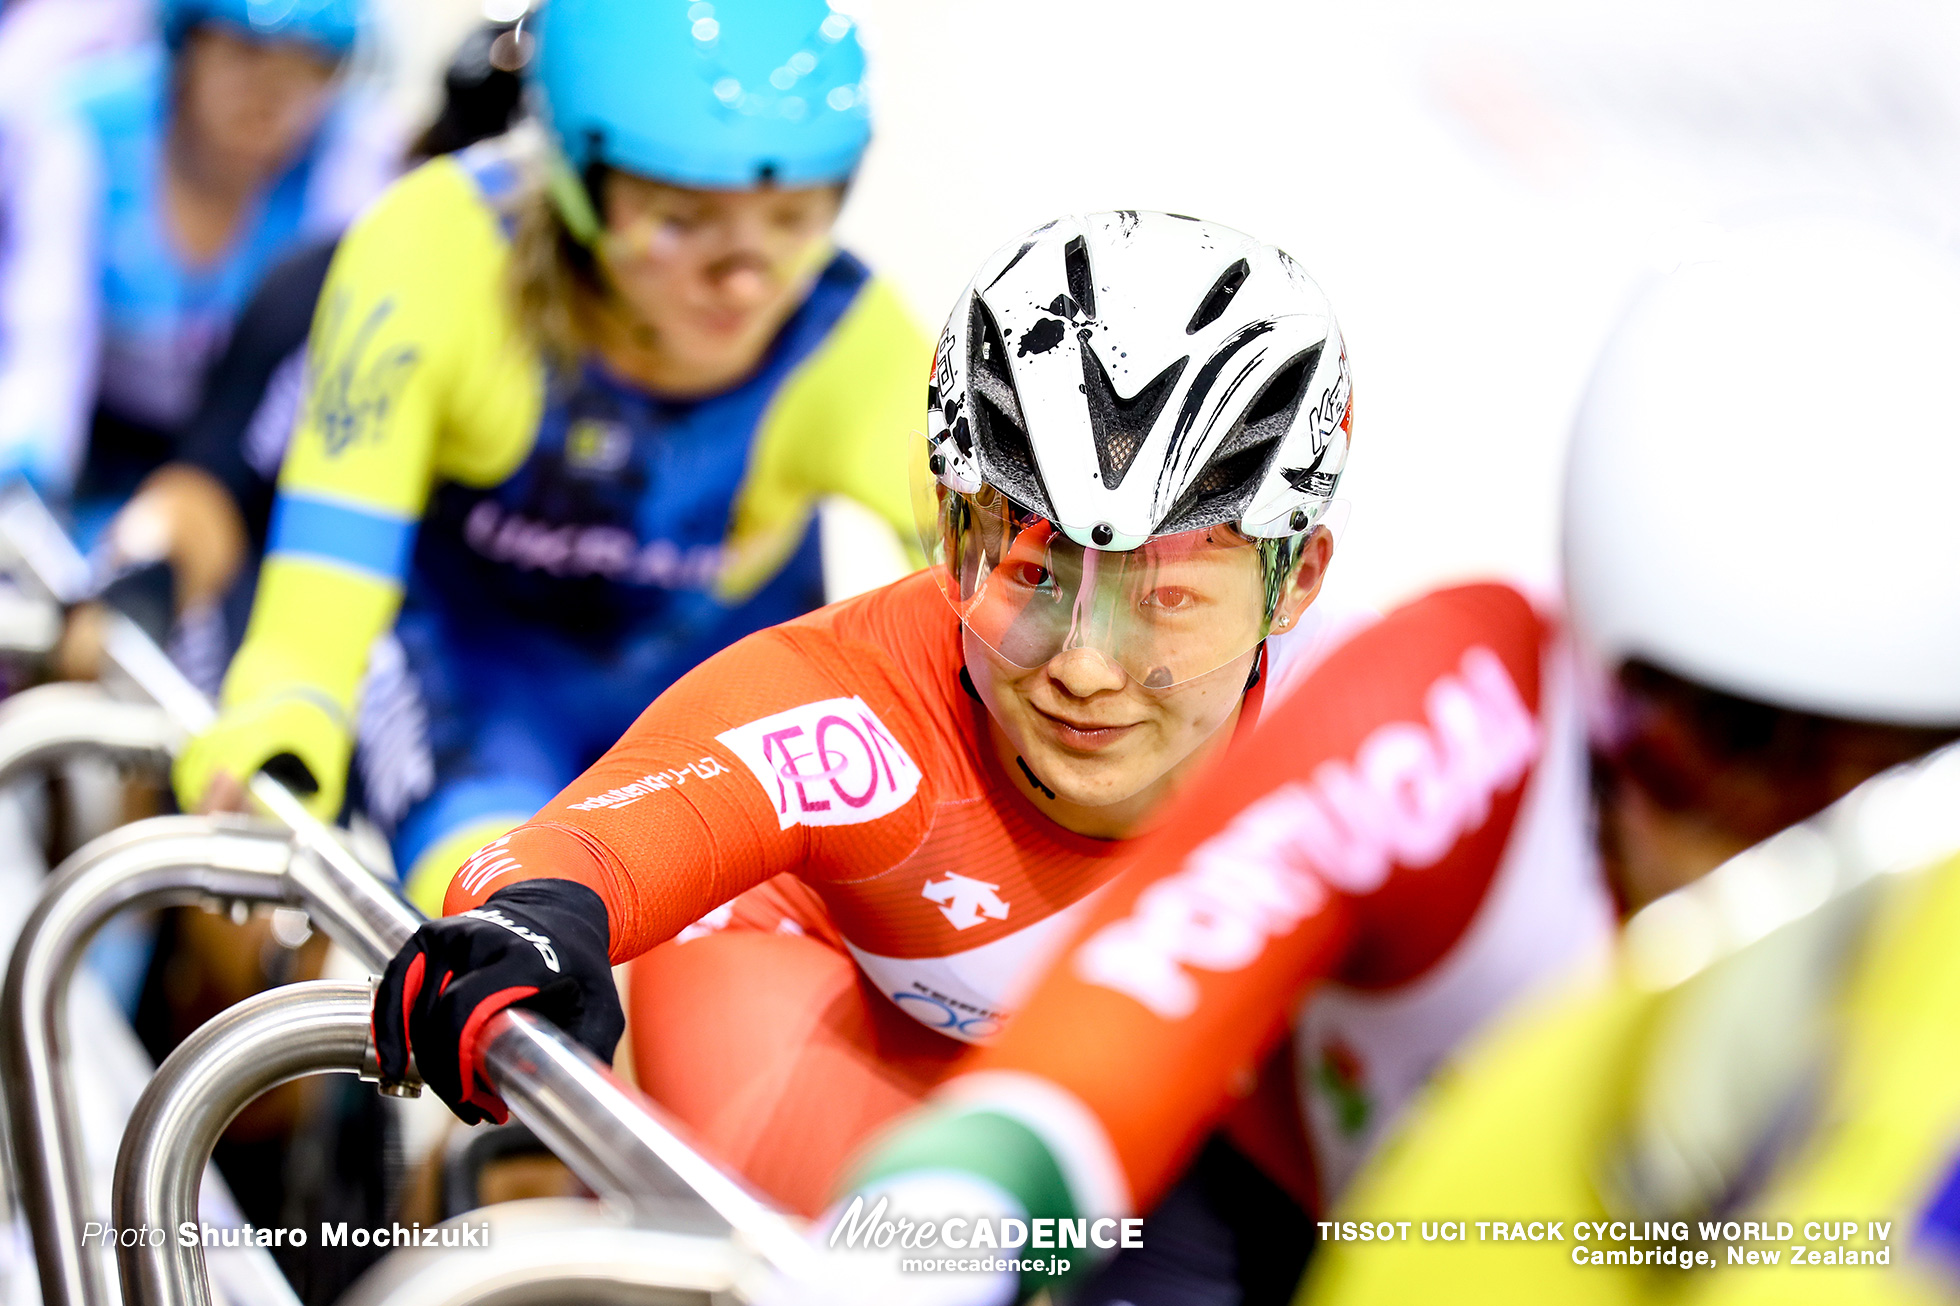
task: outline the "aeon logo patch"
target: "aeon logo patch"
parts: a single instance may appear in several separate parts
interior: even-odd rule
[[[811,702],[724,732],[716,737],[745,764],[775,805],[780,828],[864,823],[895,811],[914,797],[922,774],[917,765],[860,697]]]

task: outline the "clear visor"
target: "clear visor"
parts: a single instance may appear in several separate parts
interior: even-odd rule
[[[1109,552],[1076,544],[1046,519],[1020,508],[988,486],[971,495],[939,489],[935,537],[925,541],[935,574],[966,627],[1002,658],[1021,668],[1037,668],[1074,649],[1093,650],[1146,688],[1163,689],[1208,674],[1250,653],[1270,632],[1272,615],[1299,562],[1297,542],[1250,540],[1225,525],[1156,538],[1130,552]]]

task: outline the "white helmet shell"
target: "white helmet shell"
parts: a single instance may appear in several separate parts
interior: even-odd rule
[[[1106,550],[1132,550],[1152,537],[1228,522],[1254,538],[1278,538],[1313,528],[1335,491],[1350,439],[1350,385],[1343,341],[1325,296],[1292,258],[1233,229],[1179,216],[1126,210],[1054,220],[995,252],[961,296],[940,338],[928,396],[928,434],[935,474],[946,488],[972,494],[985,482],[1053,523],[1079,544]]]
[[[1960,469],[1960,398],[1952,382],[1960,348],[1960,263],[1943,250],[1899,233],[1847,221],[1805,220],[1731,232],[1713,260],[1688,264],[1652,286],[1634,304],[1598,363],[1574,430],[1564,504],[1566,580],[1576,631],[1607,668],[1636,657],[1716,689],[1794,710],[1903,726],[1960,724],[1960,554],[1952,527]]]

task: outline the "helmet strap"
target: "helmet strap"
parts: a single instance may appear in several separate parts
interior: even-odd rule
[[[546,187],[549,195],[567,229],[580,244],[590,248],[596,248],[603,230],[591,193],[585,183],[574,171],[561,150],[552,149],[547,167]]]

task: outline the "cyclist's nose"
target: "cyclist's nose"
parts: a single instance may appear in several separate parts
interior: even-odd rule
[[[709,270],[709,278],[719,296],[731,306],[746,308],[767,301],[773,290],[766,260],[747,251],[735,251],[716,260]]]
[[[1046,672],[1059,686],[1073,697],[1086,698],[1100,692],[1121,690],[1128,682],[1128,677],[1119,664],[1104,651],[1095,647],[1079,645],[1060,652],[1046,664]]]

